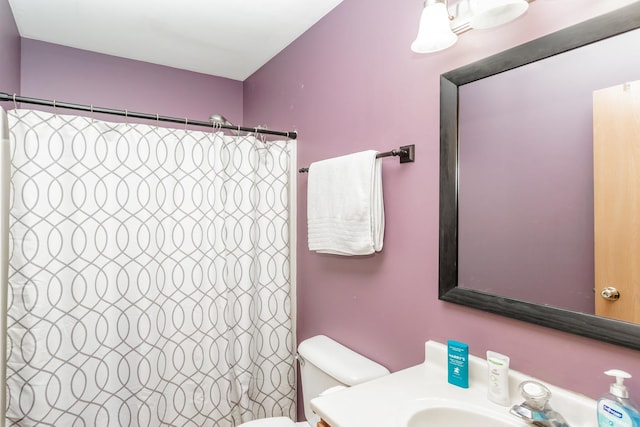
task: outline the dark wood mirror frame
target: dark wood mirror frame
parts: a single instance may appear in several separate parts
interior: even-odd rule
[[[542,305],[458,287],[458,90],[459,86],[596,42],[640,27],[640,2],[636,2],[615,11],[567,28],[441,75],[440,82],[440,218],[439,249],[439,299],[591,338],[640,350],[640,325],[605,318],[558,308],[547,305]]]

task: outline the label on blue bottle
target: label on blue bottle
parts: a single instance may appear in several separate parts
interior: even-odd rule
[[[615,401],[607,399],[601,399],[598,403],[597,409],[598,427],[634,427],[634,423],[624,407]]]

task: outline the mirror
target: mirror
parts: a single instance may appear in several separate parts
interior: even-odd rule
[[[440,232],[439,299],[640,350],[640,325],[595,315],[594,298],[593,132],[591,94],[594,90],[640,79],[639,66],[624,62],[620,66],[599,58],[595,52],[599,50],[615,53],[625,61],[634,55],[629,48],[640,41],[640,1],[630,5],[444,74],[440,81]],[[605,78],[588,90],[587,106],[581,107],[571,105],[573,94],[558,90],[575,91],[569,82],[585,82],[588,69]],[[582,108],[582,135],[575,137],[575,129],[563,130],[560,126]],[[557,83],[549,93],[531,87],[535,75]],[[580,56],[591,58],[592,64],[573,69],[566,64]],[[580,213],[565,217],[558,211],[567,205]],[[540,110],[555,119],[554,123],[539,123]],[[544,206],[530,194],[535,189],[549,202]],[[534,110],[531,101],[536,99],[553,101]],[[517,218],[517,225],[509,230],[506,218]],[[625,48],[612,48],[619,38]],[[493,110],[498,105],[507,106],[508,110]],[[509,152],[518,154],[519,158],[505,157]],[[488,170],[499,173],[486,179]],[[526,142],[528,134],[535,135],[530,143]],[[552,218],[552,223],[545,223],[541,218]],[[625,37],[636,37],[632,44]],[[609,69],[618,72],[608,76]],[[511,79],[513,86],[504,87]],[[526,128],[513,128],[518,123]],[[544,175],[528,175],[542,171]],[[556,66],[552,72],[546,66]],[[527,103],[513,104],[528,99]]]

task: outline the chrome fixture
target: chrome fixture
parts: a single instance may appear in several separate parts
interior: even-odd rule
[[[210,121],[215,124],[220,124],[228,126],[233,126],[233,124],[226,119],[223,115],[219,114],[214,114],[210,116]]]
[[[544,385],[535,381],[525,381],[520,384],[519,388],[521,395],[525,398],[525,402],[519,405],[515,405],[511,408],[510,413],[534,425],[545,427],[569,427],[563,416],[551,408],[548,402],[551,397],[551,391]]]
[[[620,292],[614,287],[605,287],[601,292],[601,297],[607,300],[612,301],[617,301],[620,297]]]

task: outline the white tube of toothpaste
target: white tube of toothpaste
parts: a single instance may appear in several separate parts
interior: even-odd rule
[[[488,381],[488,399],[497,404],[504,406],[510,406],[509,389],[509,357],[493,351],[487,351]]]

